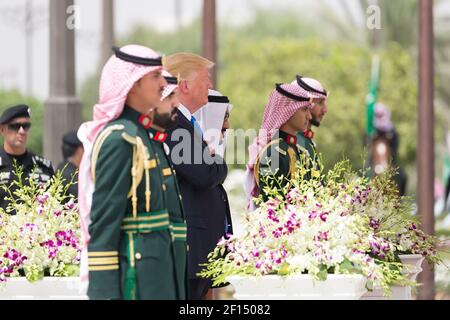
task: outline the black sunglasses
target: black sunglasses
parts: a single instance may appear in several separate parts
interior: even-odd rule
[[[31,128],[31,124],[30,122],[26,122],[22,123],[19,122],[15,123],[9,123],[8,125],[8,129],[12,131],[19,131],[21,127],[26,131],[27,131]]]

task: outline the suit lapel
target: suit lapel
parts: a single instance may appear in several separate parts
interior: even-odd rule
[[[184,115],[180,110],[177,111],[178,115],[178,126],[187,129],[194,137],[194,139],[198,140],[199,142],[201,141],[206,147],[207,145],[207,144],[203,139],[203,137],[199,136],[197,132],[197,130],[195,130],[194,126]]]

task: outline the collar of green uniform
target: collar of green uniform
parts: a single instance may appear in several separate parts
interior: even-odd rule
[[[130,120],[136,123],[140,123],[144,128],[148,130],[150,127],[151,123],[152,123],[150,118],[143,114],[137,111],[131,107],[127,105],[126,104],[122,113],[122,117],[126,119]]]
[[[134,109],[128,105],[125,105],[121,116],[134,122],[139,122],[139,118],[142,114]]]
[[[149,132],[150,138],[154,140],[155,141],[162,143],[165,142],[166,139],[168,135],[166,135],[168,134],[157,130],[153,128],[149,128],[148,130]]]
[[[278,134],[279,138],[280,138],[287,142],[287,143],[295,146],[297,143],[297,137],[289,134],[283,131],[279,130]]]

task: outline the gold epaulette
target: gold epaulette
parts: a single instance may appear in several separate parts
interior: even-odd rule
[[[94,184],[95,183],[96,175],[95,169],[98,158],[99,152],[102,145],[108,136],[114,131],[118,130],[122,130],[125,128],[124,125],[118,124],[117,125],[113,125],[108,127],[100,133],[95,142],[93,148],[92,154],[91,169],[91,173],[93,180]]]

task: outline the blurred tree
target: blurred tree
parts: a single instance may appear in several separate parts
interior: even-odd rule
[[[224,24],[220,27],[219,36],[220,39],[227,39],[228,36],[233,35],[246,40],[257,40],[266,39],[267,37],[282,38],[294,38],[299,39],[319,37],[320,33],[316,24],[310,21],[310,17],[302,17],[295,11],[288,11],[281,9],[268,11],[254,6],[252,20],[248,23],[244,25],[232,26]],[[222,45],[225,43],[222,40]]]
[[[412,66],[417,66],[418,24],[418,0],[399,0],[393,1],[383,0],[342,0],[342,10],[338,12],[334,11],[321,0],[320,19],[324,24],[321,35],[332,41],[347,39],[353,43],[375,50],[382,49],[394,42],[409,52]],[[447,150],[443,147],[445,140],[445,134],[449,130],[450,116],[449,110],[450,106],[450,66],[450,15],[443,15],[440,6],[448,5],[448,0],[434,0],[435,9],[434,20],[435,38],[435,107],[435,134],[437,143],[436,150],[436,172],[440,172],[442,168],[442,159]],[[381,24],[381,30],[372,30],[367,27],[366,21],[370,14],[367,10],[371,4],[378,5],[380,10]],[[411,164],[408,170],[412,179],[408,186],[408,190],[414,190],[416,182],[415,169]],[[349,10],[349,1],[360,4],[352,7],[357,10]],[[382,71],[381,78],[385,77]],[[400,127],[406,124],[399,123]],[[412,110],[416,110],[416,104]]]
[[[43,132],[43,103],[36,98],[22,95],[18,90],[10,90],[6,91],[0,89],[0,115],[6,109],[10,107],[21,103],[26,104],[30,107],[31,111],[32,121],[32,126],[29,137],[28,144],[28,149],[33,152],[39,155],[42,155],[43,145],[42,146]],[[0,141],[3,146],[3,139],[0,135]]]
[[[358,4],[353,7],[357,10],[351,10],[347,0],[342,1],[342,8],[341,12],[335,11],[322,0],[320,0],[321,5],[321,9],[319,14],[320,20],[323,24],[322,35],[326,34],[335,39],[347,39],[355,43],[359,43],[372,48],[387,46],[390,42],[395,42],[406,48],[410,48],[415,47],[417,40],[418,18],[417,11],[417,0],[399,0],[395,1],[383,0],[357,0],[352,2]],[[365,22],[372,12],[367,10],[372,5],[377,5],[380,10],[381,26],[381,30],[373,29],[369,29]]]

